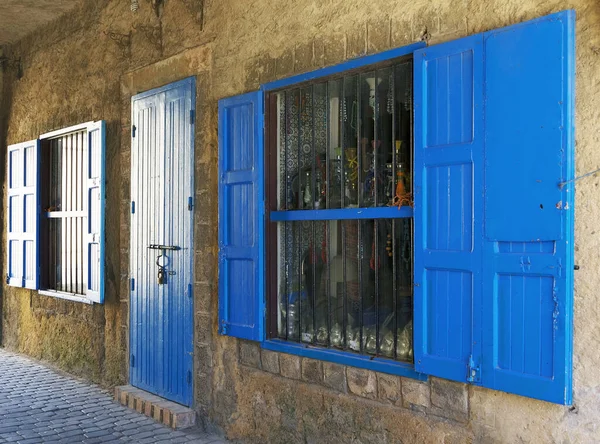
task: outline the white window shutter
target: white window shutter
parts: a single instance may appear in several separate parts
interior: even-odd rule
[[[39,151],[39,139],[8,146],[8,159],[7,232],[7,284],[13,286],[38,289],[39,263],[38,243],[39,231],[38,155]]]
[[[96,303],[103,303],[104,299],[104,247],[105,195],[105,121],[92,122],[88,127],[88,158],[86,175],[87,179],[87,225],[86,256],[87,282],[86,295],[89,300]]]

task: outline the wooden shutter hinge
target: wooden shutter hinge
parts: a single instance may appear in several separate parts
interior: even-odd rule
[[[130,365],[131,367],[135,367],[135,355],[133,354],[131,354]]]
[[[134,125],[132,125],[132,137],[134,138],[136,135],[136,126]]]
[[[187,377],[187,381],[188,385],[191,385],[192,379],[192,375],[191,371],[188,370]]]
[[[193,199],[190,195],[190,197],[188,197],[188,211],[192,211],[193,209]]]
[[[473,382],[480,382],[480,368],[478,364],[476,364],[474,360],[472,354],[469,358],[468,368],[468,372],[467,381],[472,383]]]

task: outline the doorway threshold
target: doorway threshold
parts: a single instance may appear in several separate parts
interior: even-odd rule
[[[194,427],[196,424],[196,412],[189,408],[171,401],[165,399],[130,385],[115,387],[114,398],[123,406],[128,407],[153,419],[158,422],[177,430]]]

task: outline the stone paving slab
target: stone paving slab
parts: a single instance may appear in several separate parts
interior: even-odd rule
[[[27,357],[9,352],[0,347],[0,444],[11,443],[31,444],[52,443],[70,444],[75,443],[172,443],[223,444],[229,442],[217,436],[209,435],[198,429],[190,429],[175,431],[141,414],[120,405],[112,400],[111,394],[99,387],[62,374]]]

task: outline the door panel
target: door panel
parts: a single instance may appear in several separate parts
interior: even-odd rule
[[[131,289],[131,350],[130,377],[132,385],[188,406],[192,404],[193,332],[192,299],[193,234],[193,135],[194,83],[192,78],[135,96],[132,100],[132,190],[131,239],[130,262],[132,284]],[[162,266],[166,278],[163,284],[158,282],[158,273]]]

